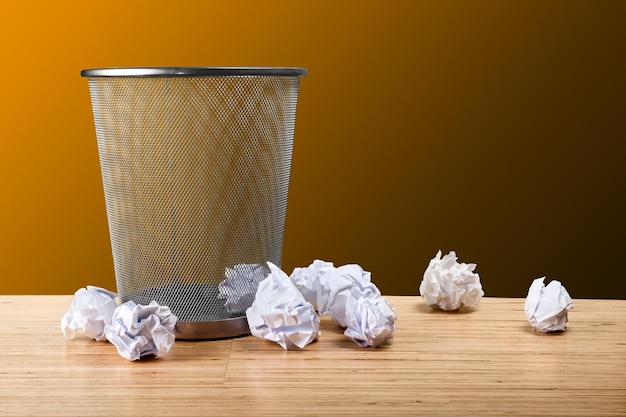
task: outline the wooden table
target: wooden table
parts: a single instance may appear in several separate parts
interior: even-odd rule
[[[132,362],[123,359],[109,342],[96,342],[81,335],[73,341],[65,340],[60,329],[60,319],[69,307],[71,296],[0,296],[0,416],[202,416],[213,415],[246,416],[423,415],[626,416],[626,300],[575,300],[566,332],[555,334],[535,334],[525,319],[522,299],[483,298],[477,308],[451,313],[432,311],[418,296],[388,297],[398,312],[397,328],[394,339],[378,348],[359,348],[327,317],[322,318],[322,338],[302,350],[286,351],[276,344],[252,336],[220,341],[177,341],[165,357]]]

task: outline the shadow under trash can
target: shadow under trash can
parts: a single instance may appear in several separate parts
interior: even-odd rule
[[[117,288],[121,300],[147,304],[153,300],[170,308],[177,317],[176,337],[182,339],[214,339],[234,337],[250,333],[245,312],[253,302],[258,283],[269,274],[268,261],[280,267],[299,83],[306,70],[301,68],[243,67],[154,67],[150,68],[107,68],[82,70],[81,75],[88,78],[105,197]]]

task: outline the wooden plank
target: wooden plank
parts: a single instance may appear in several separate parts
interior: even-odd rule
[[[60,319],[70,305],[71,296],[0,296],[0,416],[36,415],[45,416],[113,415],[117,416],[226,415],[302,416],[325,415],[443,415],[626,416],[626,300],[575,300],[566,332],[555,334],[537,334],[530,328],[523,311],[523,299],[484,298],[477,308],[451,312],[432,311],[419,297],[388,297],[399,313],[395,338],[378,348],[359,348],[327,317],[322,318],[322,338],[302,350],[285,351],[278,345],[251,336],[221,341],[178,341],[164,358],[129,362],[119,356],[111,343],[93,341],[81,335],[72,341],[65,340],[60,330]]]

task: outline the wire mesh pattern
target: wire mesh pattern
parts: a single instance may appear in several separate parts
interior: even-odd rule
[[[118,293],[123,301],[131,300],[144,304],[154,300],[170,307],[181,322],[199,322],[245,316],[245,308],[234,311],[225,309],[225,300],[218,290],[227,270],[247,265],[256,271],[268,261],[280,265],[291,160],[299,78],[288,76],[221,76],[217,77],[99,77],[88,78],[97,138]],[[241,280],[242,291],[249,291],[249,281]],[[238,284],[234,281],[229,290],[236,293]]]

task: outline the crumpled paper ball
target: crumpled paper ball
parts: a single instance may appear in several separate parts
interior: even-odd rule
[[[319,329],[320,320],[311,303],[307,302],[286,274],[274,264],[267,262],[271,274],[259,284],[254,302],[251,307],[246,310],[246,314],[251,333],[257,337],[275,342],[287,350],[293,347],[303,348],[318,338],[321,333]]]
[[[319,277],[319,290],[317,298],[318,311],[320,315],[328,315],[340,326],[344,328],[348,326],[346,318],[348,304],[351,298],[375,298],[381,295],[380,291],[371,281],[371,273],[362,269],[358,264],[347,264],[330,270]]]
[[[315,259],[309,267],[295,267],[290,277],[291,280],[303,296],[307,302],[311,303],[316,311],[318,309],[318,295],[320,292],[320,277],[334,269],[334,264],[331,262]]]
[[[230,313],[236,313],[243,312],[252,305],[254,300],[259,283],[267,276],[268,270],[265,266],[258,264],[238,264],[231,268],[226,268],[225,275],[227,278],[218,285],[219,294],[218,298],[224,301],[225,308]]]
[[[419,291],[422,296],[431,307],[448,311],[457,310],[463,306],[476,307],[484,294],[479,275],[473,272],[477,264],[458,263],[456,254],[453,250],[442,258],[442,252],[438,251],[436,255],[430,262],[423,276]]]
[[[346,321],[347,327],[343,333],[361,347],[377,347],[386,340],[392,338],[396,327],[395,321],[397,316],[393,307],[384,297],[351,297],[348,301],[346,312]]]
[[[335,267],[329,262],[316,260],[308,267],[295,269],[290,278],[300,290],[307,294],[306,298],[317,308],[319,315],[329,315],[334,322],[345,329],[344,334],[362,347],[370,346],[374,347],[391,338],[396,327],[395,323],[396,315],[392,305],[382,297],[380,291],[371,281],[371,273],[356,264],[351,264]]]
[[[539,332],[553,332],[565,330],[568,319],[568,310],[573,309],[573,303],[571,297],[561,283],[556,280],[552,280],[547,286],[543,283],[546,277],[542,277],[534,280],[529,289],[527,297],[525,301],[525,312],[529,322],[534,329]]]
[[[115,346],[121,356],[130,361],[134,361],[150,355],[158,357],[168,352],[175,341],[174,329],[177,319],[166,306],[160,306],[155,300],[147,305],[136,304],[132,301],[128,301],[120,306],[114,311],[111,322],[105,329],[107,339]]]
[[[61,328],[65,337],[69,339],[74,339],[78,330],[82,331],[85,335],[97,341],[106,341],[105,326],[110,324],[113,313],[117,307],[118,298],[117,294],[102,288],[94,286],[87,286],[76,291],[68,312],[61,318]]]

